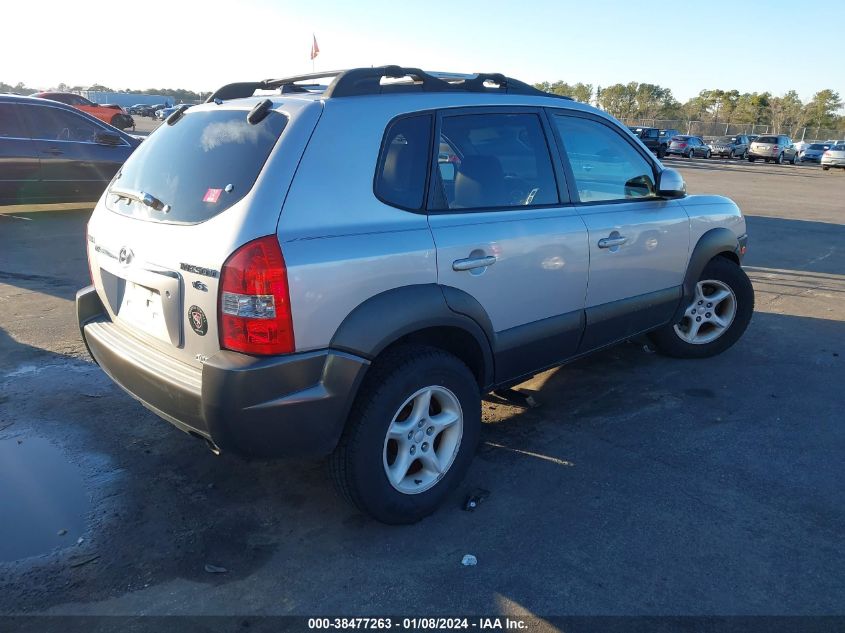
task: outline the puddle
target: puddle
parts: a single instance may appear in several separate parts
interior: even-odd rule
[[[60,450],[42,438],[26,438],[19,444],[17,439],[0,440],[0,542],[0,561],[11,561],[48,552],[56,547],[75,544],[85,528],[85,520],[90,504],[79,469],[68,462]]]

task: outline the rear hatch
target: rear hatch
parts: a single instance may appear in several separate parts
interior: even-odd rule
[[[209,104],[187,110],[175,121],[166,122],[149,137],[122,167],[99,202],[88,225],[88,253],[93,283],[114,324],[141,342],[187,364],[197,366],[220,349],[217,330],[219,281],[224,262],[238,247],[257,238],[275,234],[281,208],[293,174],[321,112],[321,104],[313,99],[279,98],[259,122],[248,122],[247,115],[262,100],[244,99],[219,105]]]
[[[753,152],[765,154],[773,153],[772,152],[775,146],[777,146],[777,137],[765,136],[761,136],[750,145]]]

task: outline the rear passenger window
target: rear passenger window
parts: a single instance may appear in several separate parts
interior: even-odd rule
[[[402,118],[391,124],[386,133],[378,163],[375,187],[377,197],[388,204],[410,210],[418,210],[422,209],[429,166],[428,160],[433,120],[432,115],[422,115]]]
[[[27,108],[26,112],[29,118],[33,139],[85,142],[93,143],[96,135],[104,130],[84,117],[73,112],[64,109],[46,106],[36,106]]]
[[[574,176],[580,201],[589,202],[627,200],[656,197],[653,167],[629,142],[608,126],[593,120],[574,116],[554,115],[554,120],[562,139]]]
[[[534,113],[504,114],[450,115],[443,118],[438,156],[438,169],[435,173],[435,198],[430,205],[433,210],[510,208],[556,204],[560,201],[547,143],[539,117]]]
[[[28,135],[25,133],[18,115],[17,106],[7,103],[0,103],[0,138],[24,138]]]

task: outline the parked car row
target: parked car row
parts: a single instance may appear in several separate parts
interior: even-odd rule
[[[169,106],[166,104],[136,104],[128,108],[128,113],[143,117],[154,118],[156,111]]]
[[[758,160],[780,164],[787,162],[793,165],[803,161],[821,163],[825,170],[841,166],[838,155],[839,147],[845,148],[845,141],[829,141],[822,143],[793,143],[789,136],[783,134],[773,135],[725,135],[706,142],[701,136],[676,134],[672,136],[665,148],[660,140],[661,136],[654,137],[652,132],[640,134],[639,131],[649,131],[655,128],[629,128],[659,157],[676,155],[690,159],[694,157],[710,158],[714,156],[728,158],[746,159],[752,163]],[[646,140],[653,140],[650,145]]]
[[[77,94],[62,92],[39,92],[31,96],[46,99],[68,105],[90,114],[98,119],[119,129],[134,128],[135,124],[131,115],[119,105],[111,104],[97,104]]]
[[[168,118],[175,111],[180,108],[188,109],[188,108],[192,107],[192,104],[179,104],[159,109],[155,111],[154,117],[158,120],[162,121]]]

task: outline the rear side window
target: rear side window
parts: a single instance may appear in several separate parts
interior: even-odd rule
[[[433,121],[432,115],[409,116],[395,121],[389,126],[385,136],[378,162],[375,183],[375,192],[377,197],[388,204],[408,210],[421,210],[426,188],[426,180],[429,169],[429,153]]]
[[[0,103],[0,138],[25,138],[28,136],[24,130],[22,123],[18,115],[18,111],[17,106],[9,103]]]
[[[56,107],[42,106],[27,107],[26,113],[29,118],[31,132],[34,139],[93,143],[97,134],[104,130],[88,119],[72,111]]]
[[[448,115],[442,120],[436,177],[436,194],[431,206],[433,210],[460,210],[523,207],[558,204],[559,197],[548,146],[540,119],[535,113]]]
[[[251,189],[287,123],[287,116],[271,110],[259,123],[251,124],[247,121],[247,111],[222,109],[199,111],[191,109],[173,125],[164,124],[142,142],[126,162],[110,189],[146,193],[155,197],[164,205],[170,205],[170,212],[164,214],[134,202],[129,203],[112,195],[107,196],[107,205],[113,211],[138,218],[180,223],[198,223],[215,216],[242,199]]]
[[[757,143],[778,144],[778,137],[772,136],[761,136],[756,139]]]
[[[554,121],[561,136],[577,187],[579,200],[583,202],[602,202],[648,198],[656,197],[653,166],[621,135],[610,127],[592,119],[563,115],[554,115]]]

